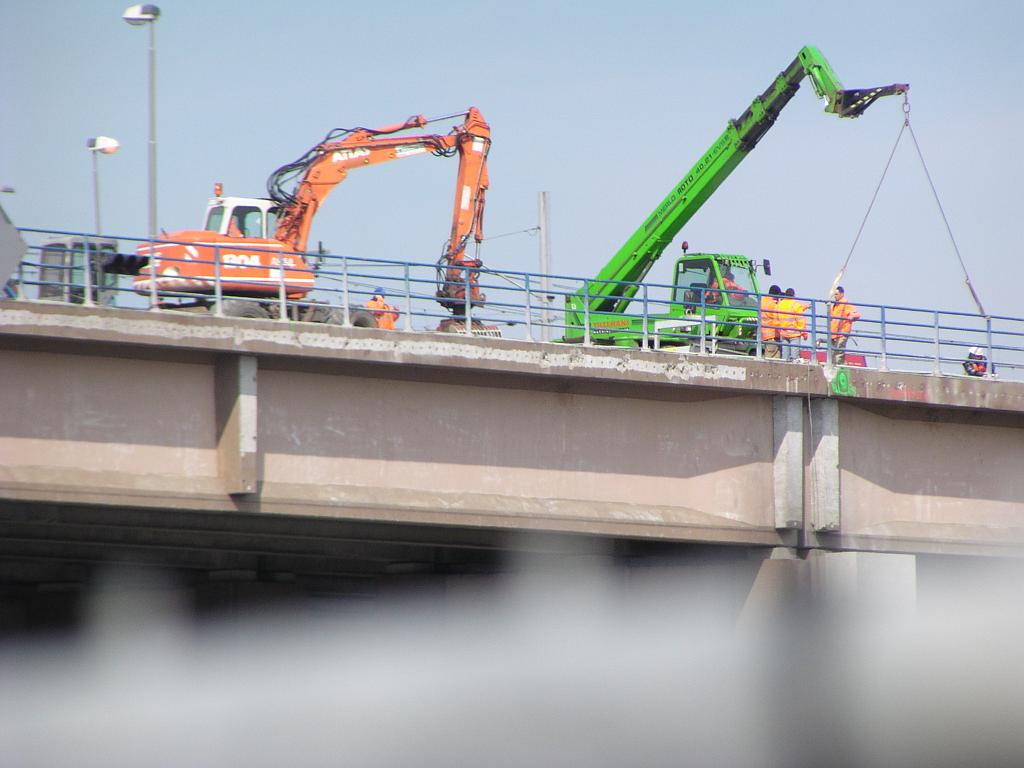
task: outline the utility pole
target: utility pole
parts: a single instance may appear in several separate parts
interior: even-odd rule
[[[88,139],[87,146],[92,155],[94,207],[94,233],[99,236],[101,232],[100,197],[100,189],[98,163],[98,154],[110,155],[117,152],[120,146],[118,140],[105,136],[100,136]]]
[[[148,166],[149,184],[148,219],[149,237],[151,241],[156,238],[158,225],[157,210],[157,150],[156,127],[156,64],[155,41],[155,15],[153,20],[149,22],[149,126],[148,149]]]
[[[538,198],[539,258],[540,262],[542,302],[540,317],[541,329],[541,340],[545,342],[550,341],[550,329],[551,317],[549,309],[551,299],[549,279],[550,270],[550,247],[548,221],[548,193],[541,191]]]
[[[157,234],[157,153],[156,126],[156,63],[155,40],[155,23],[161,14],[159,6],[147,4],[139,4],[128,7],[122,17],[125,22],[133,26],[149,25],[149,35],[148,61],[149,69],[148,99],[149,125],[148,148],[148,173],[149,177],[148,204],[148,234],[151,241],[155,239]]]

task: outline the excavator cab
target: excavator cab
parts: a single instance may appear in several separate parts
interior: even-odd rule
[[[209,199],[204,230],[232,237],[253,238],[272,238],[276,230],[278,207],[272,200],[259,198],[229,197],[216,197]]]

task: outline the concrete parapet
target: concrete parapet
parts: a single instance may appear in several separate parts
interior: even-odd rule
[[[253,354],[266,361],[302,360],[309,364],[339,363],[398,366],[407,373],[431,369],[452,381],[466,377],[465,370],[484,384],[529,377],[533,386],[545,386],[534,379],[555,380],[557,387],[616,388],[616,394],[654,398],[665,397],[665,386],[672,390],[700,388],[723,394],[750,392],[836,398],[867,403],[927,406],[1024,414],[1024,384],[998,381],[845,368],[841,391],[837,391],[835,371],[819,366],[736,357],[565,345],[431,333],[395,332],[307,323],[222,318],[169,311],[154,313],[112,308],[92,308],[35,302],[0,303],[0,337],[5,345],[40,349],[59,344],[87,344],[108,349],[101,354],[168,357],[236,353]]]

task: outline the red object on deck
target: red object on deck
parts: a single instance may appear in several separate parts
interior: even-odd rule
[[[866,357],[862,354],[851,353],[847,352],[845,356],[845,361],[842,365],[853,367],[866,367]],[[823,351],[815,351],[815,361],[820,364],[827,364],[827,352]],[[801,359],[811,361],[811,350],[801,350],[799,354]]]

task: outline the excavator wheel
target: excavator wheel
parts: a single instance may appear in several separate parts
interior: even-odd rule
[[[344,325],[345,320],[343,307],[318,306],[307,316],[307,321],[335,325]],[[351,308],[349,314],[350,324],[355,327],[372,328],[377,328],[374,316],[368,311],[363,309]]]
[[[343,311],[339,308],[321,304],[315,304],[304,308],[299,319],[305,322],[329,324],[341,325],[344,321]]]
[[[264,306],[257,302],[241,299],[224,299],[222,302],[222,312],[225,317],[268,319],[270,315]]]
[[[364,328],[377,328],[375,317],[368,311],[360,309],[350,310],[350,321],[352,326]],[[340,310],[337,314],[341,315]],[[339,319],[339,323],[343,321]]]

